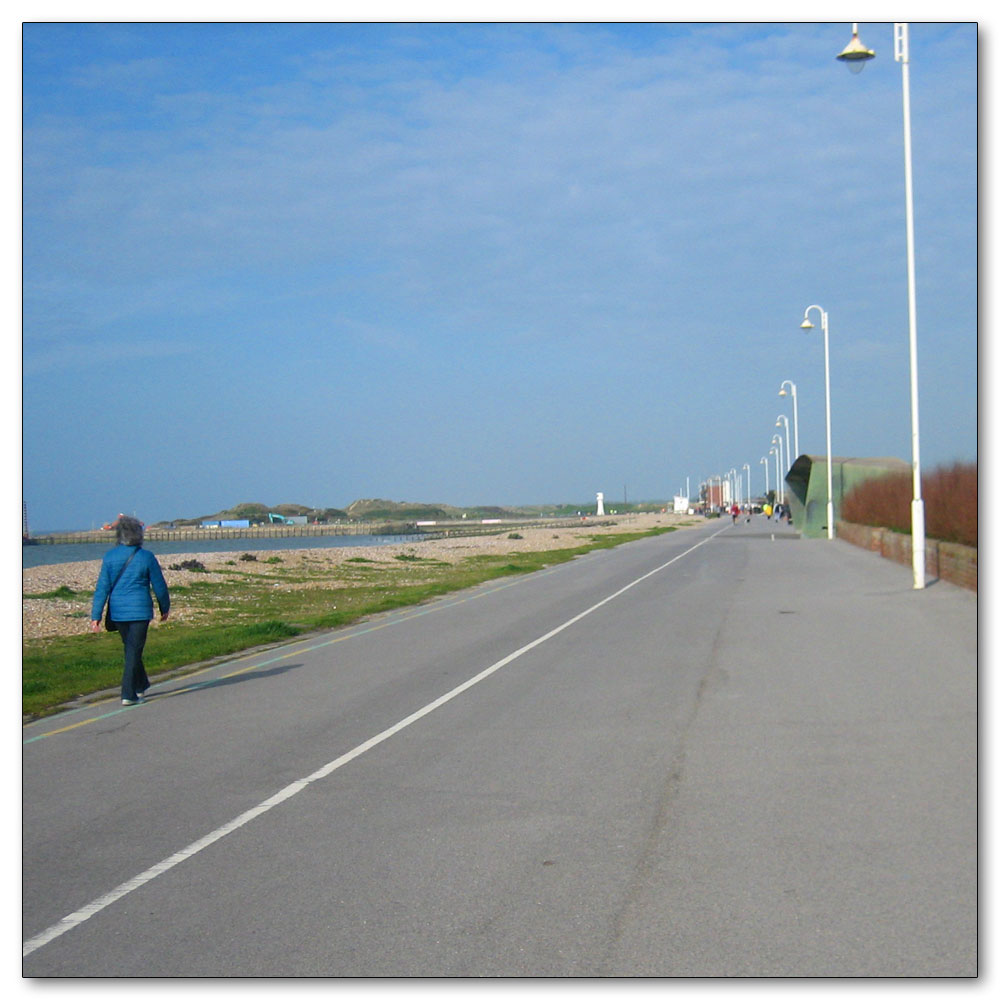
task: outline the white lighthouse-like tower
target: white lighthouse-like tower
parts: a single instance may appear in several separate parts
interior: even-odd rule
[[[597,508],[596,512],[596,516],[605,516],[604,503],[604,496],[603,492],[598,492],[596,495]]]

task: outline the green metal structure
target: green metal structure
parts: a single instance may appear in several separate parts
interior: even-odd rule
[[[826,455],[802,455],[797,458],[785,478],[787,501],[791,509],[793,525],[807,538],[826,537],[827,472]],[[910,471],[910,464],[898,458],[848,458],[834,456],[832,462],[832,476],[834,517],[838,517],[841,504],[845,495],[863,481],[893,473]]]

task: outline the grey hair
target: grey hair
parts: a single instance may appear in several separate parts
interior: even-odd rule
[[[134,546],[141,546],[143,542],[143,524],[135,518],[123,515],[118,518],[115,525],[116,537],[119,544]]]

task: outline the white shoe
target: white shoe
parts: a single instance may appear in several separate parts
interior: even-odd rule
[[[133,706],[139,703],[139,701],[122,698],[122,706]]]

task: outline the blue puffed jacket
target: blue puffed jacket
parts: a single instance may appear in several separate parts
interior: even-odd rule
[[[169,591],[157,559],[152,553],[135,546],[118,545],[104,555],[92,606],[91,620],[97,621],[102,618],[105,603],[114,584],[110,599],[110,617],[115,621],[147,621],[153,619],[153,606],[150,587],[155,594],[161,614],[167,614],[170,606]],[[114,582],[120,571],[134,551],[134,556],[116,584]]]

